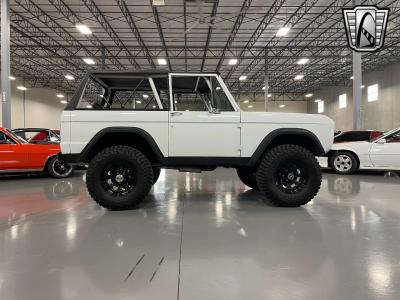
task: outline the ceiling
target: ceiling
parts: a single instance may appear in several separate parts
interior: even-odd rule
[[[263,93],[262,88],[265,84],[265,73],[267,65],[270,91],[275,94],[293,94],[301,95],[327,85],[350,85],[352,53],[347,45],[342,15],[342,7],[353,7],[353,1],[309,0],[274,0],[207,0],[203,1],[165,0],[165,6],[153,6],[152,1],[140,0],[11,0],[11,67],[13,75],[24,79],[27,86],[55,88],[66,93],[72,93],[85,72],[92,69],[103,70],[127,70],[168,69],[173,71],[208,72],[219,71],[233,92]],[[400,1],[360,1],[391,9],[384,49],[374,54],[363,54],[363,70],[379,69],[400,59]],[[84,35],[76,29],[75,24],[85,24],[92,30],[92,35]],[[276,33],[283,26],[292,28],[285,37],[277,37]],[[309,62],[303,66],[296,63],[301,58],[310,58]],[[83,58],[93,58],[96,64],[88,65],[83,62]],[[158,63],[157,58],[165,58],[168,64],[161,67]],[[71,81],[64,78],[66,74],[73,75],[77,80]],[[238,59],[238,63],[232,66],[227,63],[233,58]],[[303,80],[294,80],[295,75],[304,74]],[[239,81],[240,75],[247,75],[247,80]]]

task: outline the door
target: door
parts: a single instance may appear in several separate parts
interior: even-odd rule
[[[227,90],[221,79],[214,75],[194,74],[171,74],[170,84],[171,110],[169,116],[169,157],[240,157],[240,113],[231,96]]]
[[[378,140],[372,144],[370,152],[370,157],[374,167],[381,168],[396,169],[400,169],[400,129],[382,139]]]
[[[26,155],[21,147],[21,144],[17,143],[6,134],[0,130],[0,171],[9,170],[13,170],[20,169],[23,165],[26,159]]]

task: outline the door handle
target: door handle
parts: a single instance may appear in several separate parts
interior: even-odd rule
[[[180,112],[171,112],[170,115],[173,116],[180,116],[184,113]]]

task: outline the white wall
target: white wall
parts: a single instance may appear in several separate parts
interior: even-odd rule
[[[363,83],[365,87],[362,91],[362,129],[388,130],[396,127],[400,127],[400,63],[388,66],[380,70],[363,74]],[[325,114],[330,117],[335,121],[337,130],[349,130],[353,129],[353,107],[352,86],[349,87],[338,86],[325,88],[315,92],[313,99],[323,99],[325,102]],[[374,102],[367,102],[367,92],[368,86],[377,83],[379,86],[379,100]],[[338,102],[339,94],[347,93],[347,107],[340,109]],[[317,103],[310,102],[308,111],[312,113],[317,113]]]
[[[60,117],[65,105],[60,103],[60,99],[55,96],[60,92],[51,89],[37,88],[29,88],[25,93],[25,125],[24,122],[24,115],[23,92],[15,87],[22,84],[16,80],[12,81],[11,94],[11,128],[26,127],[41,127],[55,129],[59,129]],[[0,123],[2,124],[1,106],[0,104]]]

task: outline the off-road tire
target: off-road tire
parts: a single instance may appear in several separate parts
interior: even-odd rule
[[[256,176],[256,172],[254,169],[244,168],[237,168],[237,172],[238,176],[243,183],[247,186],[255,190],[259,190],[257,183]]]
[[[345,175],[349,175],[354,173],[358,170],[359,166],[359,165],[358,161],[356,157],[353,153],[346,151],[339,151],[329,156],[328,161],[328,165],[335,173]],[[336,166],[339,164],[340,166],[340,161],[335,161],[340,159],[341,157],[348,159],[348,163],[350,163],[345,166],[341,167]],[[347,162],[343,160],[343,163],[347,163]],[[346,168],[343,167],[348,167]]]
[[[89,165],[86,177],[87,188],[92,198],[101,206],[110,210],[127,210],[137,208],[141,202],[145,199],[151,188],[153,183],[153,170],[151,164],[145,155],[139,151],[131,147],[125,146],[113,146],[103,150],[94,157]],[[134,184],[133,188],[123,195],[112,195],[114,190],[106,187],[110,180],[104,182],[104,176],[109,176],[107,172],[112,165],[117,163],[127,169],[135,178],[133,183],[127,180],[127,184]]]
[[[66,178],[68,177],[72,174],[74,170],[73,166],[68,164],[61,160],[58,156],[53,156],[55,157],[50,158],[47,164],[47,170],[50,175],[55,178]],[[60,164],[61,164],[65,165],[65,169],[60,169]]]
[[[158,180],[161,172],[161,168],[159,167],[153,167],[155,166],[152,167],[153,171],[153,186]]]
[[[266,197],[270,201],[277,206],[288,207],[297,207],[306,204],[314,198],[320,189],[322,177],[321,169],[314,155],[306,149],[297,145],[287,144],[275,147],[268,151],[262,158],[256,173],[257,183],[260,190]],[[297,180],[291,183],[283,182],[292,178]],[[293,185],[296,186],[296,190],[292,189]]]

